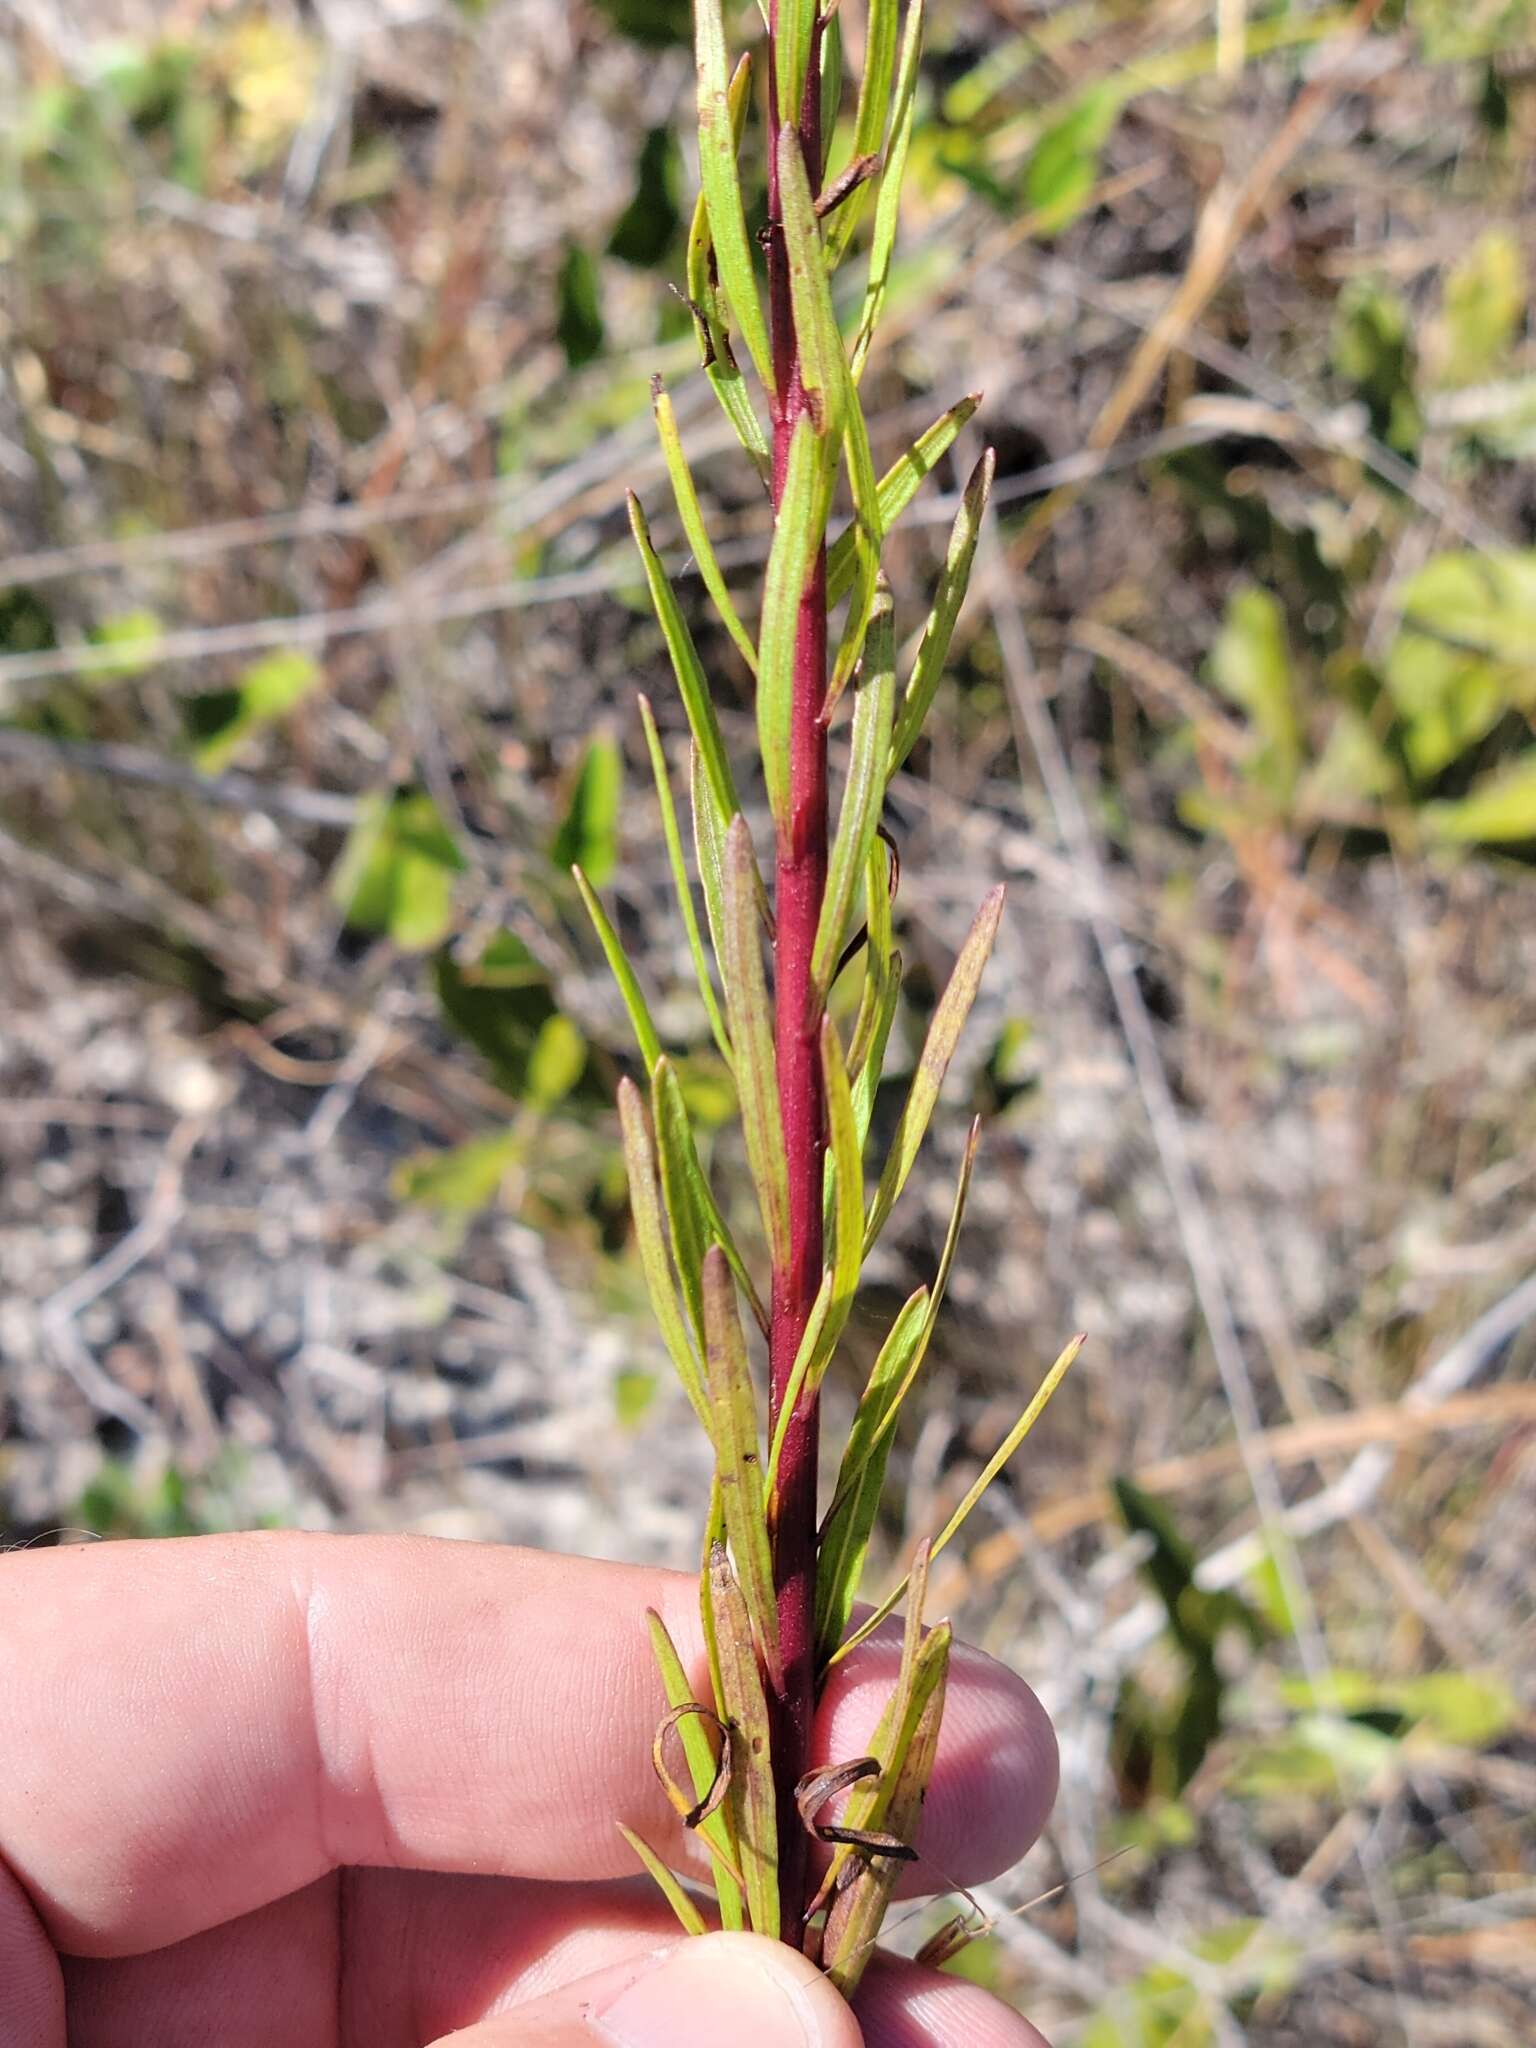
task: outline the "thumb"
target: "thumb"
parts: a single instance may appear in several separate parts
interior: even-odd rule
[[[850,2010],[837,1992],[806,1958],[784,1945],[759,1936],[727,1933],[687,1939],[670,1949],[636,1957],[445,2039],[437,2048],[721,2048],[722,2043],[741,2043],[743,2048],[860,2048],[862,2037]]]

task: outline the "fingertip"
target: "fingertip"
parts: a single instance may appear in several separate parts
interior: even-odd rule
[[[898,1958],[881,1955],[874,1958],[862,1982],[854,2004],[870,2048],[1050,2048],[1050,2044],[1026,2019],[981,1987]]]

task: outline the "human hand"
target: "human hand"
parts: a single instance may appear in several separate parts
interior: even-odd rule
[[[30,1551],[0,1560],[0,2048],[396,2048],[579,2048],[1044,2048],[1034,2029],[974,1986],[883,1957],[867,1973],[852,2016],[826,1981],[787,1947],[742,1934],[686,1940],[614,1829],[624,1819],[683,1869],[699,1861],[655,1782],[648,1756],[660,1711],[642,1609],[657,1606],[688,1661],[702,1661],[694,1582],[675,1574],[425,1539],[272,1533]],[[1023,1683],[979,1653],[957,1647],[914,1889],[982,1881],[1017,1860],[1039,1831],[1055,1793],[1057,1752],[1045,1714]],[[819,1760],[862,1754],[895,1676],[896,1648],[876,1637],[840,1667],[817,1718]]]

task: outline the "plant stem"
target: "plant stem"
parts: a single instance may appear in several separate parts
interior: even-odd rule
[[[777,1415],[820,1283],[823,1257],[823,1160],[825,1141],[818,1012],[810,966],[828,870],[828,814],[826,734],[822,718],[827,676],[826,554],[823,543],[801,600],[797,626],[791,744],[791,816],[776,848],[774,1004],[778,1084],[789,1179],[791,1246],[788,1265],[773,1274],[770,1347],[771,1425]],[[783,1939],[799,1947],[806,1897],[806,1835],[794,1802],[795,1787],[807,1767],[815,1697],[815,1604],[818,1438],[817,1401],[804,1396],[788,1427],[781,1456],[772,1541],[784,1684],[772,1702]],[[790,437],[806,405],[795,334],[785,241],[779,219],[775,149],[770,148],[768,272],[770,332],[775,372],[773,493],[776,510],[781,501]],[[819,28],[813,42],[798,125],[812,191],[821,189]],[[775,134],[780,121],[772,56],[777,6],[770,18],[770,99]]]

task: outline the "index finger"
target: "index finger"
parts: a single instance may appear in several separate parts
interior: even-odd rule
[[[656,1605],[687,1657],[700,1648],[695,1583],[678,1574],[421,1538],[317,1536],[283,1532],[32,1551],[0,1561],[0,1850],[60,1949],[96,1957],[142,1952],[227,1921],[350,1864],[566,1879],[614,1876],[632,1867],[614,1824],[621,1819],[674,1855],[684,1852],[648,1760],[660,1702],[641,1610]],[[969,1882],[1012,1860],[1034,1836],[1054,1794],[1055,1750],[1043,1713],[1021,1682],[973,1652],[958,1670],[930,1807],[946,1863],[964,1841]],[[883,1704],[850,1657],[847,1677],[823,1705],[839,1746],[868,1734]]]

